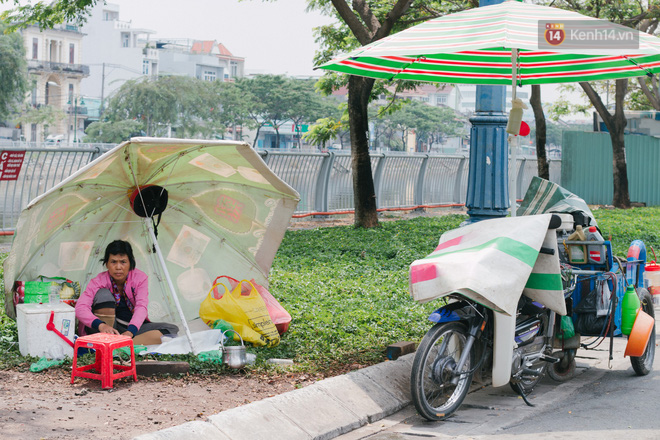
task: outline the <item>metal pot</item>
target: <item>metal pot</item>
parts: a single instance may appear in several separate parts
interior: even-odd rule
[[[228,329],[222,333],[220,340],[221,346],[222,346],[223,358],[224,363],[228,365],[231,368],[239,369],[244,367],[247,363],[246,349],[244,343],[240,334],[232,329]],[[225,347],[223,343],[224,338],[224,334],[229,331],[231,331],[238,335],[241,341],[241,346],[231,346]]]

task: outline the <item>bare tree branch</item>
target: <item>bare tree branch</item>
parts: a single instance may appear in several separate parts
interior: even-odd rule
[[[593,88],[590,83],[586,82],[580,82],[579,84],[587,95],[591,102],[594,107],[604,121],[608,124],[613,124],[613,117],[603,102],[600,96]]]
[[[409,8],[414,0],[397,0],[396,4],[392,8],[388,13],[385,20],[380,28],[377,32],[374,38],[374,41],[378,40],[390,34],[391,31],[394,25]]]
[[[359,14],[367,28],[369,32],[372,37],[377,31],[381,25],[380,23],[373,14],[371,10],[364,0],[353,0],[352,2],[354,10]]]
[[[654,91],[651,91],[648,87],[646,83],[645,77],[638,77],[637,79],[641,89],[644,94],[651,104],[656,110],[660,110],[660,102],[659,98],[657,94],[657,88],[654,87]],[[654,75],[652,80],[657,86],[657,79]]]
[[[372,42],[372,36],[345,0],[331,0],[334,7],[361,45],[366,45]]]

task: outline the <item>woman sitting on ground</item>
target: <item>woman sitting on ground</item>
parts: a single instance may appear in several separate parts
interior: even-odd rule
[[[101,273],[91,280],[77,302],[75,309],[76,316],[84,327],[84,333],[88,334],[99,333],[121,334],[132,337],[135,344],[145,345],[160,344],[162,335],[174,335],[178,334],[178,327],[172,324],[151,322],[148,319],[148,276],[137,268],[130,243],[117,239],[107,246],[102,262],[108,270]]]

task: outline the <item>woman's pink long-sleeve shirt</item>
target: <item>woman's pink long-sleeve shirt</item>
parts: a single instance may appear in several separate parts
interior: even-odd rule
[[[144,321],[148,318],[148,276],[143,272],[138,269],[134,269],[129,272],[124,288],[127,296],[134,306],[133,316],[129,324],[134,325],[139,330]],[[101,273],[91,280],[82,294],[76,303],[75,312],[77,318],[85,327],[91,327],[93,322],[98,318],[92,312],[92,306],[95,295],[98,290],[102,288],[106,288],[112,291],[112,281],[108,271]]]

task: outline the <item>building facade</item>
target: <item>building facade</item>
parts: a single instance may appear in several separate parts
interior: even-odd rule
[[[94,7],[90,16],[82,29],[85,34],[82,55],[85,64],[89,66],[89,76],[82,81],[81,90],[82,94],[91,98],[100,100],[100,105],[96,106],[100,114],[106,106],[108,98],[127,81],[145,76],[157,76],[159,67],[159,53],[156,49],[155,43],[150,42],[150,37],[154,31],[133,26],[132,21],[120,20],[119,5],[110,3],[106,4],[99,2]],[[98,114],[90,115],[90,119],[98,119]]]
[[[82,63],[82,46],[83,34],[76,25],[66,24],[59,24],[50,29],[41,30],[38,26],[29,26],[21,31],[25,47],[29,74],[34,81],[34,85],[27,98],[27,102],[36,112],[45,105],[53,108],[53,118],[47,123],[38,123],[24,118],[22,124],[22,134],[26,140],[33,142],[42,142],[48,138],[59,141],[79,139],[78,133],[82,132],[87,113],[81,91],[81,81],[89,75],[89,67]]]
[[[168,39],[159,39],[156,43],[160,62],[159,67],[161,75],[183,75],[206,81],[231,81],[244,76],[244,58],[234,56],[224,45],[214,40]]]

